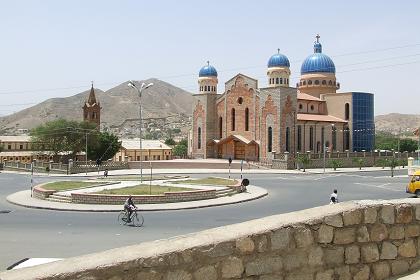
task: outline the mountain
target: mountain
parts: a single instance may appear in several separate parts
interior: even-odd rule
[[[420,127],[420,115],[410,114],[389,113],[391,114],[379,115],[375,117],[375,121],[376,131],[390,132],[394,134],[398,134],[400,133],[410,135],[415,130]]]
[[[72,120],[82,121],[83,113],[82,107],[87,99],[90,89],[81,93],[65,98],[53,98],[8,116],[0,117],[0,133],[5,134],[11,134],[15,133],[20,129],[22,130],[31,129],[46,122],[61,118]],[[153,86],[142,92],[143,114],[143,119],[152,118],[166,118],[170,116],[191,116],[193,97],[191,93],[160,80],[154,78],[138,82],[138,86],[143,82],[148,83],[153,82]],[[119,127],[124,121],[129,119],[134,120],[138,119],[139,113],[139,99],[138,92],[127,86],[128,82],[125,82],[104,92],[99,89],[95,89],[96,98],[100,103],[102,108],[101,115],[101,122],[103,126],[110,127]]]

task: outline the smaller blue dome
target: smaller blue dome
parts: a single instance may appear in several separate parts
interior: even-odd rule
[[[290,63],[287,57],[279,52],[281,50],[278,50],[278,53],[271,56],[267,64],[268,68],[273,67],[290,67]]]
[[[199,77],[217,77],[218,75],[217,70],[207,62],[207,65],[203,66],[200,70],[199,73]]]

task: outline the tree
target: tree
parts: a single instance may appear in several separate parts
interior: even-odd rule
[[[306,167],[309,166],[310,162],[310,160],[308,156],[309,155],[303,154],[299,154],[297,158],[298,163],[302,165],[303,169],[303,172],[306,172]]]
[[[88,158],[91,160],[97,160],[104,161],[113,158],[118,151],[119,151],[121,147],[121,143],[116,135],[108,132],[99,132],[96,143],[88,148]]]
[[[381,158],[380,159],[379,158],[376,162],[377,167],[378,165],[382,167],[382,169],[386,168],[384,167],[387,166],[387,159]]]
[[[401,139],[400,142],[400,152],[408,151],[409,152],[414,152],[418,147],[418,142],[408,138],[406,139]]]
[[[360,171],[365,163],[365,160],[362,158],[353,158],[353,161],[359,168]]]
[[[171,146],[177,145],[176,144],[176,142],[171,138],[169,138],[165,140],[165,144]]]
[[[188,141],[186,139],[182,139],[173,149],[173,154],[174,156],[178,156],[183,158],[187,156],[188,150]]]
[[[337,170],[335,169],[342,167],[342,161],[341,161],[337,159],[333,159],[332,161],[331,159],[331,164],[334,170],[335,171]]]
[[[380,132],[375,135],[375,148],[379,150],[397,150],[398,146],[398,139],[393,135],[389,133],[381,132]]]

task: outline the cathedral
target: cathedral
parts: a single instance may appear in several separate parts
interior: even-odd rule
[[[194,96],[192,128],[190,150],[193,158],[226,158],[250,160],[254,161],[274,158],[276,154],[289,154],[294,157],[298,153],[322,153],[326,151],[369,151],[373,149],[375,133],[374,120],[374,101],[373,94],[364,92],[338,92],[340,85],[336,78],[336,71],[334,63],[330,57],[323,53],[319,35],[317,35],[312,54],[305,59],[301,66],[301,75],[296,87],[290,86],[290,63],[287,57],[279,52],[270,57],[267,64],[267,87],[260,88],[257,80],[239,73],[226,82],[223,93],[218,94],[218,76],[216,68],[208,63],[200,69],[198,78],[199,90]]]

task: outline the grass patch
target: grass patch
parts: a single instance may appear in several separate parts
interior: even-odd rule
[[[99,192],[95,192],[98,194],[104,194],[127,195],[150,195],[150,186],[148,185],[137,185],[137,186],[115,189],[106,189]],[[164,186],[156,185],[152,185],[151,190],[151,194],[154,195],[158,195],[163,194],[166,192],[193,191],[196,189],[177,187]]]
[[[130,175],[128,176],[110,176],[103,179],[109,180],[126,181],[140,181],[140,176],[138,175]],[[152,180],[152,181],[157,180],[161,180],[168,179],[163,176],[152,176],[152,178],[149,176],[143,176],[143,181],[148,181]]]
[[[54,182],[43,185],[42,188],[46,190],[52,190],[61,191],[74,189],[90,187],[96,186],[105,183],[103,182],[94,182],[74,181],[57,181],[59,182]]]
[[[191,179],[179,181],[170,182],[176,184],[180,184],[199,185],[211,185],[222,186],[231,185],[236,183],[236,181],[232,179],[217,178],[211,177],[207,177],[209,178],[195,179]]]

